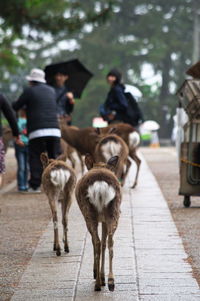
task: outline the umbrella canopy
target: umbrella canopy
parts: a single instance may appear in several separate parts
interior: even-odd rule
[[[125,93],[129,93],[128,92],[132,94],[137,101],[138,101],[138,99],[142,97],[142,93],[136,86],[125,84]]]
[[[160,127],[160,126],[156,121],[152,120],[147,120],[149,121],[145,121],[142,125],[143,129],[147,130],[148,131],[155,131],[159,129]]]
[[[45,70],[45,75],[46,80],[49,85],[53,85],[54,83],[54,78],[56,73],[60,72],[64,72],[70,77],[67,81],[67,87],[69,91],[73,92],[75,98],[80,98],[83,91],[88,82],[93,75],[78,59],[74,59],[72,60],[49,65],[45,67],[44,72]]]

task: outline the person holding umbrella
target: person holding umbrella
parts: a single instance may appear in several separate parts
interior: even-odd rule
[[[75,102],[73,98],[81,98],[82,93],[84,90],[87,84],[93,75],[78,59],[73,59],[68,61],[51,64],[45,67],[44,72],[45,70],[45,77],[48,84],[54,87],[56,93],[57,99],[57,113],[58,117],[65,116],[68,124],[71,124],[71,114],[73,111]]]
[[[57,114],[58,118],[61,117],[65,117],[66,121],[68,125],[71,125],[71,121],[72,119],[71,114],[73,111],[75,102],[73,93],[68,91],[67,85],[67,81],[69,78],[69,76],[65,70],[61,68],[55,75],[55,86],[54,86],[56,94],[57,110]]]
[[[26,78],[29,83],[29,87],[25,89],[17,101],[13,104],[13,108],[17,111],[24,107],[26,108],[27,118],[27,127],[29,142],[29,156],[30,176],[28,193],[40,192],[41,177],[43,168],[40,159],[41,152],[47,152],[49,157],[50,158],[55,159],[60,153],[60,140],[61,134],[57,118],[56,95],[54,89],[46,84],[45,75],[44,71],[40,69],[32,69],[30,73]]]

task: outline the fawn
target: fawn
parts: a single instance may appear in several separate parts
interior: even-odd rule
[[[61,250],[59,242],[58,229],[58,225],[57,210],[56,201],[60,201],[61,203],[62,214],[63,234],[64,249],[68,254],[69,250],[67,237],[68,225],[68,215],[69,211],[72,201],[72,193],[75,186],[76,181],[76,177],[74,172],[72,168],[68,166],[65,162],[59,160],[49,159],[45,153],[42,153],[40,157],[43,165],[44,170],[42,176],[42,183],[44,191],[48,198],[52,214],[54,229],[54,241],[53,250],[56,251],[56,255],[59,256],[61,255]]]

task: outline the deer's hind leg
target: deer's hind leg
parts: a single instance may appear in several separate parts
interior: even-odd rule
[[[137,169],[135,179],[132,187],[130,188],[135,188],[137,184],[139,172],[141,161],[139,157],[137,155],[135,150],[131,150],[129,153],[130,157],[134,160],[137,166]]]
[[[92,237],[92,241],[94,250],[94,275],[96,279],[96,281],[94,290],[96,291],[100,291],[101,289],[101,285],[100,268],[100,264],[101,246],[101,242],[98,235],[98,223],[91,225],[88,223],[87,222],[87,226],[90,233]]]
[[[102,223],[102,232],[101,249],[101,285],[104,286],[105,286],[105,252],[106,248],[107,232],[107,227],[105,223]]]
[[[64,196],[62,200],[62,215],[63,233],[63,238],[64,248],[65,252],[69,253],[68,236],[67,237],[68,229],[68,215],[69,211],[72,201],[71,202],[71,197],[70,193],[64,192]]]
[[[53,250],[56,251],[56,255],[59,256],[61,255],[61,249],[59,243],[58,226],[58,220],[57,216],[56,203],[54,199],[49,197],[49,202],[52,213],[53,222],[54,230],[54,243]]]

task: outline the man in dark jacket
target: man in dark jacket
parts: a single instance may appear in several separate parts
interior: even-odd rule
[[[33,69],[30,74],[30,75],[25,78],[29,81],[30,87],[26,88],[16,103],[13,104],[13,107],[16,111],[23,107],[27,108],[26,109],[27,117],[27,127],[29,139],[29,159],[30,169],[29,192],[40,192],[41,177],[42,171],[42,165],[40,159],[40,154],[47,151],[49,158],[56,158],[60,153],[60,139],[61,135],[57,119],[56,109],[56,97],[54,89],[46,84],[45,75],[43,71],[39,69]]]
[[[107,75],[107,80],[111,88],[108,94],[105,102],[104,105],[105,114],[106,114],[105,118],[109,123],[118,122],[122,122],[124,119],[124,115],[126,114],[128,106],[128,103],[124,93],[124,87],[121,83],[121,74],[118,70],[114,69],[112,69]]]

